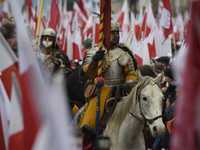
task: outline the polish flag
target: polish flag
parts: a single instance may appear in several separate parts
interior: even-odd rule
[[[58,27],[59,29],[60,21],[60,12],[56,3],[56,0],[52,0],[51,8],[51,12],[49,26],[50,27],[56,31],[57,31]]]
[[[141,29],[143,20],[143,10],[141,6],[139,15],[135,22],[135,34],[137,41],[140,41],[142,37]]]
[[[14,71],[19,79],[18,70],[18,60],[16,56],[11,48],[8,44],[7,42],[1,33],[0,34],[0,48],[1,46],[0,53],[1,53],[0,58],[0,70],[1,74],[0,77],[5,87],[7,94],[10,100],[11,93],[12,79],[11,75]]]
[[[120,25],[120,30],[123,31],[122,36],[122,41],[123,41],[125,40],[125,36],[129,33],[130,29],[129,16],[129,9],[127,0],[125,0],[123,4],[121,13],[119,18],[118,21],[118,22],[122,23]]]
[[[184,39],[184,23],[182,17],[182,16],[183,15],[179,14],[176,19],[176,21],[173,28],[174,34],[175,35],[175,39],[176,41],[180,41]]]
[[[62,34],[61,45],[60,43],[59,49],[63,51],[64,51],[65,47],[65,43],[67,36],[66,38],[67,33],[66,35],[67,29],[69,27],[69,23],[67,17],[65,17],[63,25]],[[65,51],[64,53],[66,54]]]
[[[132,29],[131,29],[128,34],[123,38],[125,38],[124,42],[125,46],[126,44],[129,48],[131,45],[132,38],[134,34],[134,30]]]
[[[80,28],[76,28],[73,34],[73,60],[78,59],[78,60],[83,59],[81,51],[81,33]]]
[[[99,17],[94,17],[93,32],[93,41],[92,45],[94,46],[99,45],[99,33],[100,21]],[[95,7],[95,12],[98,14],[100,14],[100,10],[96,2]]]
[[[71,32],[70,27],[71,26],[68,26],[67,31],[67,37],[66,35],[67,39],[66,37],[66,43],[65,47],[67,56],[68,56],[69,60],[73,60],[73,41]]]
[[[20,87],[16,77],[15,74],[13,74],[12,79],[13,82],[12,87],[11,104],[10,121],[9,139],[9,149],[12,150],[16,149],[17,146],[17,149],[22,150],[24,149],[24,123],[23,119],[22,104],[22,95]]]
[[[164,26],[164,34],[166,38],[173,32],[172,16],[172,12],[171,7],[170,0],[164,0],[163,3],[164,4],[162,13],[160,21],[160,24],[163,28]]]
[[[155,58],[157,56],[156,53],[155,42],[154,38],[156,26],[154,26],[151,31],[147,39],[147,41],[149,53],[150,58],[149,58],[151,61],[151,58]]]
[[[2,17],[7,16],[9,17],[10,15],[8,5],[8,1],[4,1],[2,10],[1,14],[2,13],[1,15]]]
[[[78,5],[81,11],[86,18],[87,19],[88,18],[86,9],[84,4],[86,3],[85,0],[79,0],[78,3]]]
[[[161,1],[159,1],[158,8],[158,21],[157,19],[159,30],[161,27],[160,21],[163,8],[163,2]]]
[[[77,3],[75,2],[74,1],[73,10],[73,14],[76,15],[77,14],[78,19],[78,23],[81,29],[82,32],[87,22],[87,19],[82,12],[79,7]]]
[[[85,27],[83,31],[82,38],[82,42],[84,40],[85,36],[88,37],[91,33],[91,38],[93,38],[93,23],[94,25],[93,17],[91,14],[90,16]]]
[[[3,84],[0,78],[0,149],[3,149],[8,150],[9,133],[10,114],[10,108],[11,106],[10,101],[6,92]]]
[[[151,30],[154,26],[156,24],[155,21],[152,8],[151,2],[152,1],[148,0],[148,5],[145,10],[145,13],[142,26],[142,30],[144,33],[146,38],[147,37],[148,37],[149,34]]]
[[[147,38],[144,39],[144,40],[138,48],[135,54],[134,54],[138,62],[138,65],[144,65],[145,64],[150,65],[150,59],[149,52],[147,44],[148,40],[147,42]]]
[[[191,14],[190,12],[191,21],[188,27],[187,37],[188,41],[185,46],[188,46],[186,57],[187,59],[182,59],[181,63],[176,66],[180,67],[183,63],[184,65],[183,73],[181,75],[182,77],[180,82],[180,86],[181,90],[177,100],[176,101],[176,108],[175,115],[177,117],[173,124],[174,132],[172,136],[172,146],[173,150],[192,149],[194,150],[199,148],[200,126],[199,128],[200,120],[200,109],[199,111],[200,104],[199,100],[200,94],[200,86],[199,73],[200,63],[199,59],[200,55],[200,34],[199,30],[200,14],[200,1],[191,1],[191,9],[190,7]],[[184,64],[183,61],[184,60]]]
[[[137,40],[135,36],[135,35],[134,33],[133,39],[131,43],[130,49],[132,50],[133,54],[135,54],[138,48],[138,44]]]
[[[25,3],[28,7],[28,11],[29,17],[28,18],[30,23],[31,18],[34,18],[34,14],[32,12],[33,5],[31,0],[26,0]]]
[[[15,15],[17,32],[19,55],[19,69],[21,80],[22,103],[24,128],[24,137],[23,141],[24,145],[24,149],[32,149],[35,144],[36,135],[38,135],[39,128],[44,124],[44,122],[48,121],[51,127],[50,134],[52,139],[50,143],[48,143],[49,147],[53,149],[59,149],[63,149],[67,147],[66,140],[68,141],[66,128],[68,123],[69,124],[66,120],[68,117],[65,115],[69,112],[64,111],[66,105],[65,102],[66,97],[60,98],[61,92],[63,96],[64,90],[63,86],[59,88],[56,86],[52,90],[50,85],[46,86],[43,78],[37,61],[35,56],[25,28],[19,7],[17,1],[12,0],[11,7]]]

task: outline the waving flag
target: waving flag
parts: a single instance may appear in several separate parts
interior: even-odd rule
[[[145,10],[145,14],[142,26],[142,30],[144,33],[146,38],[147,36],[148,38],[148,36],[151,31],[151,30],[154,26],[156,24],[155,21],[152,8],[151,2],[152,1],[148,0],[148,5]]]
[[[164,27],[164,34],[166,38],[173,32],[172,17],[172,12],[171,7],[170,0],[163,0],[163,8],[161,16],[160,25]]]
[[[58,27],[59,29],[60,21],[60,13],[58,7],[56,3],[56,0],[52,0],[51,8],[51,12],[49,26],[50,27],[56,31],[57,31]]]
[[[200,130],[199,126],[200,122],[200,115],[199,117],[200,112],[199,107],[200,107],[200,103],[199,99],[200,95],[200,82],[199,77],[200,59],[199,61],[200,53],[200,33],[199,29],[200,23],[200,1],[191,1],[191,5],[190,12],[191,10],[190,18],[191,16],[191,21],[188,28],[188,35],[187,33],[188,39],[188,51],[186,57],[186,59],[181,59],[186,61],[184,62],[186,63],[180,62],[182,63],[178,65],[185,64],[184,69],[182,74],[181,91],[176,103],[176,109],[175,116],[178,116],[173,125],[174,129],[174,132],[172,138],[173,150],[191,149],[196,150],[194,149],[199,149],[199,144]]]
[[[10,122],[9,139],[9,148],[10,150],[14,150],[17,146],[17,149],[22,150],[23,150],[24,142],[23,144],[24,136],[24,128],[23,121],[22,104],[22,95],[20,87],[16,77],[14,73],[12,77],[13,82],[12,87],[11,104],[11,117]]]

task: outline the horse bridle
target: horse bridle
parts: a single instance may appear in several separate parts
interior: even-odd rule
[[[156,120],[163,117],[161,116],[163,115],[160,115],[152,119],[149,119],[145,118],[144,114],[142,113],[140,101],[140,97],[141,91],[145,86],[144,86],[146,82],[148,79],[149,78],[146,78],[143,83],[139,86],[138,87],[136,93],[136,98],[137,102],[139,102],[140,113],[142,116],[144,120],[144,121],[139,118],[132,113],[130,111],[129,113],[140,122],[140,123],[145,125],[146,127],[147,125],[147,121],[150,125],[151,124]],[[152,79],[149,84],[152,85],[156,84],[155,83]],[[147,83],[146,87],[148,85]]]

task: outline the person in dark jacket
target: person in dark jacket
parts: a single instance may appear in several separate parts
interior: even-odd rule
[[[171,68],[167,68],[165,72],[166,79],[169,85],[166,92],[165,92],[164,96],[165,100],[164,98],[163,109],[163,121],[166,127],[166,129],[162,137],[160,144],[161,150],[164,150],[169,148],[170,144],[170,135],[167,129],[167,123],[170,119],[171,121],[171,114],[172,114],[174,109],[173,106],[175,102],[176,98],[176,86],[175,86],[171,83],[175,82],[174,77],[172,72],[172,68],[170,67]]]

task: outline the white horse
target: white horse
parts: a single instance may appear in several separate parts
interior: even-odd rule
[[[136,71],[138,83],[133,89],[129,95],[124,97],[122,101],[118,103],[112,116],[108,122],[102,136],[110,137],[110,150],[145,150],[145,143],[142,131],[145,123],[149,128],[151,135],[156,138],[161,137],[164,132],[165,127],[162,121],[162,101],[163,95],[159,87],[161,80],[162,82],[163,74],[154,79],[148,76],[144,77],[142,76],[139,71]]]

